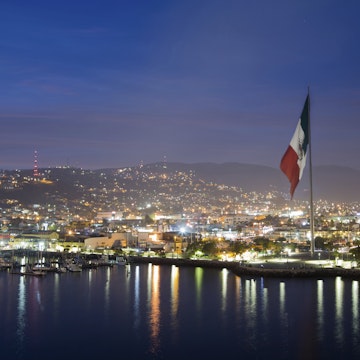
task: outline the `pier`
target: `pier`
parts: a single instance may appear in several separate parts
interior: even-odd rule
[[[335,277],[339,276],[345,278],[356,279],[354,280],[360,279],[360,269],[356,268],[352,269],[346,269],[338,267],[329,268],[310,266],[301,262],[295,267],[288,263],[279,263],[275,265],[266,263],[256,264],[242,264],[238,262],[231,262],[215,260],[202,260],[175,258],[143,257],[137,256],[130,256],[129,260],[132,263],[151,263],[155,265],[165,265],[186,266],[210,268],[216,268],[220,269],[225,268],[231,271],[238,276],[266,277],[289,278],[318,278]]]

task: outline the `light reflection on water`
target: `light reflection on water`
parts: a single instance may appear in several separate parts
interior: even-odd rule
[[[281,321],[284,323],[286,322],[286,318],[285,303],[285,297],[286,293],[285,288],[285,282],[283,281],[281,281],[279,285],[279,300]]]
[[[360,355],[359,342],[359,282],[339,278],[322,280],[312,279],[292,279],[288,280],[238,277],[227,270],[223,270],[135,264],[130,266],[84,271],[79,276],[71,274],[50,274],[41,279],[5,274],[0,274],[1,285],[0,304],[5,304],[16,321],[16,330],[13,335],[14,343],[1,344],[0,358],[16,359],[2,356],[8,347],[20,359],[32,359],[35,344],[45,344],[50,348],[58,343],[58,336],[63,344],[70,344],[75,333],[77,344],[88,341],[91,347],[72,347],[72,355],[93,358],[112,346],[122,347],[122,357],[148,359],[183,358],[191,354],[198,357],[227,356],[237,352],[245,359],[252,358],[264,359],[273,356],[279,359],[297,358],[311,354],[318,359],[329,359],[336,355],[351,356]],[[4,312],[0,317],[3,326],[0,330],[0,340],[9,336],[9,323]],[[11,293],[18,295],[8,305],[2,297],[4,293]],[[67,355],[67,349],[60,349],[52,359],[63,358]],[[76,320],[79,315],[73,308],[83,311],[80,322]],[[87,324],[102,324],[101,330],[96,326],[83,326]],[[50,328],[53,338],[48,334]]]
[[[85,302],[87,306],[87,311],[91,311],[92,298],[93,288],[93,282],[94,272],[90,270],[81,274],[87,277],[87,281],[85,285],[86,291],[87,296],[86,297]],[[61,278],[61,276],[59,273],[58,276],[59,274]]]
[[[221,272],[222,276],[221,283],[222,304],[221,308],[222,312],[225,312],[226,310],[227,292],[227,283],[228,275],[229,271],[228,270],[224,268]]]
[[[150,327],[150,333],[151,345],[150,352],[153,354],[157,354],[159,350],[160,346],[160,339],[159,335],[160,327],[160,312],[161,314],[160,307],[160,269],[158,265],[154,265],[152,268],[152,277],[151,275],[152,280],[151,287],[150,314],[150,319],[149,323]]]
[[[356,338],[358,341],[359,337],[359,282],[357,281],[353,281],[352,284],[352,316],[353,334],[357,334]]]
[[[342,344],[344,338],[343,337],[343,304],[344,288],[344,284],[341,278],[342,277],[336,277],[335,282],[335,312],[336,316],[335,323],[335,338],[338,344]]]
[[[177,321],[179,302],[179,269],[176,265],[172,265],[171,270],[171,322],[173,326],[173,327],[177,327]]]
[[[22,356],[24,339],[25,330],[26,322],[26,291],[25,278],[21,277],[20,276],[19,283],[18,292],[17,325],[17,351],[20,358]]]
[[[139,266],[135,266],[135,275],[134,282],[135,280],[134,291],[134,323],[133,321],[134,329],[137,330],[138,329],[140,322],[140,270]]]
[[[265,283],[264,278],[260,278],[262,300],[262,309],[261,307],[262,312],[262,316],[265,324],[267,325],[268,319],[268,289],[269,288],[265,287]]]
[[[242,321],[240,319],[241,310],[240,312],[241,306],[241,302],[242,296],[241,298],[242,286],[241,279],[240,277],[236,277],[235,280],[235,307],[236,319],[237,317],[238,321]]]
[[[324,336],[324,312],[323,305],[324,301],[323,296],[324,296],[323,292],[323,286],[324,284],[322,279],[318,279],[320,280],[317,280],[317,313],[318,331],[318,335],[320,340],[322,340]]]
[[[244,317],[244,325],[247,330],[248,336],[247,342],[248,342],[247,346],[252,350],[250,351],[255,351],[258,344],[256,324],[257,320],[257,289],[256,291],[257,286],[256,279],[245,279],[244,298],[244,307],[245,311],[243,315]],[[239,325],[242,326],[242,324]]]
[[[200,314],[201,310],[202,294],[202,287],[203,275],[204,269],[199,267],[196,267],[195,270],[195,277],[196,295],[196,307]]]
[[[111,277],[111,268],[109,267],[105,269],[106,273],[105,285],[104,294],[104,310],[105,316],[108,316],[109,314],[109,309],[110,295]]]

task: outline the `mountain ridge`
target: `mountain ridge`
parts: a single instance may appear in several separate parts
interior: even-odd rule
[[[183,169],[192,170],[199,176],[210,181],[231,186],[238,186],[247,191],[255,191],[264,192],[276,190],[285,194],[289,194],[290,183],[280,169],[264,165],[260,165],[243,163],[226,162],[224,163],[196,163],[192,164],[180,163],[170,163],[165,166],[170,167],[181,165]],[[351,202],[360,201],[360,170],[346,166],[338,165],[318,165],[313,167],[312,172],[313,192],[314,200],[322,200]],[[306,167],[303,176],[299,183],[294,196],[295,199],[308,200],[310,183],[309,168]],[[147,166],[152,166],[156,164],[150,164]]]
[[[93,170],[88,170],[68,167],[58,168],[39,169],[40,173],[50,177],[58,183],[57,190],[66,193],[71,187],[77,191],[81,189],[72,185],[86,182],[88,187],[96,187],[100,184],[99,180],[105,175],[109,178],[114,178],[120,174],[126,169],[131,172],[164,173],[185,172],[194,174],[198,178],[210,183],[237,187],[249,192],[266,193],[270,191],[276,191],[288,197],[290,185],[288,180],[279,168],[274,168],[269,166],[234,162],[217,163],[207,162],[194,163],[168,162],[157,162],[138,166],[118,168],[108,168]],[[355,202],[360,201],[360,193],[359,189],[360,179],[360,170],[340,165],[321,165],[313,167],[313,200],[325,200],[337,202]],[[306,168],[294,196],[294,200],[309,200],[309,169]],[[32,177],[32,170],[9,170],[5,173],[20,172],[23,176]],[[133,182],[133,186],[141,186],[141,182]],[[32,196],[25,189],[25,194],[28,199]],[[127,185],[131,187],[131,181],[127,179]],[[74,173],[85,173],[81,177]]]

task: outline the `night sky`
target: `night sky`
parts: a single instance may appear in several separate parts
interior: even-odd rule
[[[194,163],[199,162],[240,162],[278,167],[293,134],[309,88],[311,101],[312,165],[338,164],[360,169],[360,45],[360,2],[356,0],[258,0],[132,0],[128,1],[34,0],[0,0],[0,114],[1,122],[0,169],[32,168],[35,149],[38,153],[39,167],[69,165],[89,169],[130,166],[162,161]]]

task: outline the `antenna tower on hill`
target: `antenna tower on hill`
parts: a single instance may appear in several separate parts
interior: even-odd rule
[[[38,167],[38,154],[36,150],[34,152],[34,158],[33,175],[36,180],[39,176]]]

